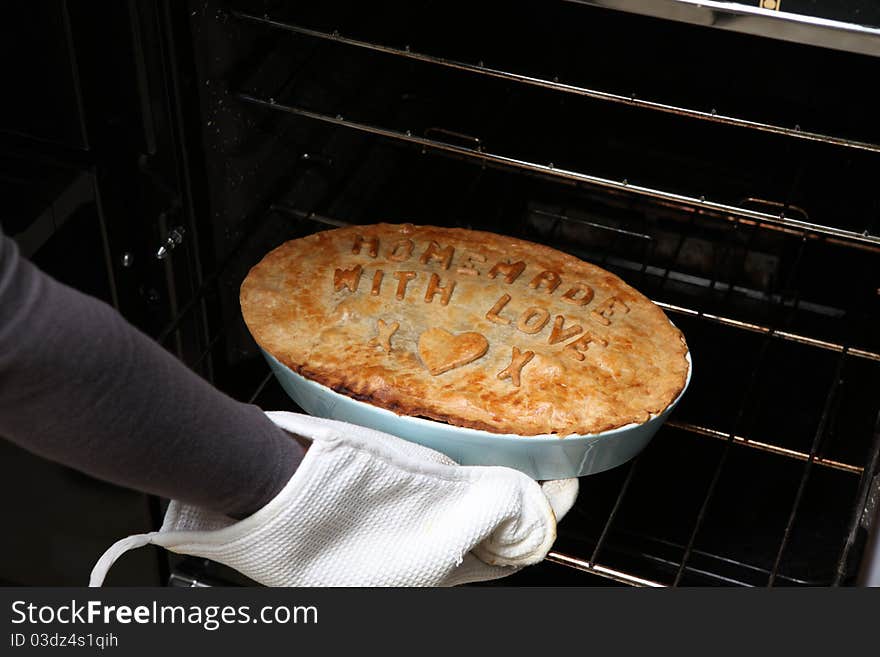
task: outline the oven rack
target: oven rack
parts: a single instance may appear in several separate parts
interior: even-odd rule
[[[837,240],[855,246],[880,247],[880,235],[872,235],[867,229],[863,233],[786,217],[784,209],[777,215],[714,201],[702,196],[698,198],[665,190],[633,184],[628,179],[614,180],[582,172],[557,167],[552,163],[542,164],[477,148],[459,145],[415,134],[411,130],[403,131],[348,119],[340,114],[332,115],[282,103],[272,98],[263,98],[241,92],[236,95],[239,100],[249,104],[339,127],[377,136],[477,162],[484,166],[491,165],[519,170],[528,174],[547,177],[574,184],[590,185],[691,207],[710,216],[719,215],[741,221],[757,222],[762,227],[782,228],[821,238]]]
[[[551,90],[559,93],[577,96],[716,123],[780,135],[796,139],[823,143],[835,146],[876,153],[880,153],[880,144],[805,130],[795,123],[790,127],[777,124],[752,120],[719,112],[713,108],[707,111],[645,99],[634,92],[628,95],[562,82],[556,77],[549,79],[488,66],[481,60],[476,63],[471,63],[415,51],[408,44],[401,48],[359,39],[343,35],[338,31],[329,31],[314,29],[293,23],[277,20],[265,15],[261,16],[233,9],[229,14],[236,19],[306,37],[339,44],[476,75],[503,80],[508,82]]]

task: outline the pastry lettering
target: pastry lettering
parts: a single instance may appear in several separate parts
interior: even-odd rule
[[[546,286],[548,293],[552,294],[561,282],[561,278],[559,274],[552,271],[546,270],[535,276],[529,284],[530,287],[534,289],[540,289],[542,285]]]
[[[469,253],[465,260],[464,264],[459,266],[456,271],[458,274],[470,276],[480,276],[480,271],[476,268],[476,264],[481,263],[479,264],[485,263],[487,259],[485,255],[473,253]]]
[[[455,286],[455,281],[450,281],[444,286],[440,286],[440,278],[438,274],[432,272],[424,298],[426,303],[431,303],[435,295],[441,293],[441,305],[445,306],[448,304]]]
[[[592,315],[596,321],[605,326],[611,325],[611,317],[618,313],[625,314],[629,312],[629,307],[622,301],[616,297],[612,296],[604,301],[592,311]]]
[[[384,274],[383,270],[380,269],[375,272],[373,278],[371,290],[371,295],[375,296],[379,295]]]
[[[408,259],[412,254],[414,247],[414,242],[410,239],[403,238],[394,243],[388,253],[388,259],[393,261],[402,262]]]
[[[585,357],[584,355],[588,350],[590,344],[594,342],[604,347],[608,345],[606,341],[587,332],[563,348],[562,352],[578,361],[583,361]]]
[[[360,254],[363,246],[366,244],[369,248],[368,253],[370,257],[374,258],[377,256],[379,247],[379,241],[377,236],[366,237],[359,235],[355,239],[351,252],[356,255]]]
[[[495,323],[502,324],[510,324],[510,319],[502,317],[499,314],[503,309],[511,300],[511,296],[507,294],[503,294],[494,305],[486,314],[486,318]]]
[[[556,317],[549,337],[548,344],[552,345],[564,341],[581,333],[583,329],[581,326],[576,324],[564,329],[565,319],[562,315],[557,315]]]
[[[392,275],[398,280],[398,284],[396,292],[396,297],[399,301],[404,299],[408,282],[416,277],[417,273],[413,271],[398,271]]]
[[[448,246],[442,249],[436,241],[431,241],[425,251],[420,258],[420,263],[424,265],[428,264],[432,260],[436,260],[442,263],[443,269],[448,270],[450,266],[455,250],[453,246]]]
[[[389,324],[380,318],[377,322],[377,336],[370,340],[370,344],[379,345],[386,353],[390,353],[391,349],[391,338],[398,329],[399,327],[399,322],[395,321]]]
[[[579,283],[574,285],[561,296],[561,301],[578,306],[583,306],[588,304],[593,298],[594,294],[593,290],[590,286]]]
[[[514,282],[524,270],[526,266],[525,262],[521,261],[514,263],[497,262],[488,272],[488,276],[493,279],[499,274],[503,276],[506,283],[510,284]]]
[[[535,334],[540,332],[548,322],[549,318],[549,312],[545,309],[534,307],[530,307],[521,314],[517,322],[517,328],[524,333],[529,334]]]
[[[362,265],[357,265],[350,269],[336,269],[334,275],[334,291],[339,291],[345,286],[352,292],[356,292],[362,272]]]
[[[522,370],[526,364],[530,362],[534,356],[534,352],[530,351],[521,352],[515,345],[512,349],[512,354],[510,364],[496,375],[499,380],[510,379],[513,386],[520,387]]]

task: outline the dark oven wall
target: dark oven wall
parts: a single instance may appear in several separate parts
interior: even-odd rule
[[[0,193],[5,205],[0,220],[4,231],[17,242],[22,253],[55,278],[110,303],[137,326],[183,357],[199,351],[204,329],[201,313],[191,312],[179,324],[174,320],[201,283],[189,178],[171,63],[182,55],[174,50],[172,19],[161,2],[18,0],[4,4],[0,33],[0,66],[6,92],[0,107]],[[0,440],[0,492],[8,527],[0,551],[0,583],[28,585],[85,585],[92,565],[108,545],[123,536],[157,527],[161,501],[98,481],[43,460]],[[108,583],[158,584],[168,580],[166,555],[152,549],[123,560]],[[157,258],[168,237],[180,226],[187,241],[172,241],[174,258]]]
[[[664,429],[634,463],[582,480],[578,506],[563,524],[550,561],[509,581],[521,583],[820,585],[855,582],[866,530],[861,511],[876,464],[880,337],[877,332],[880,199],[875,183],[880,155],[877,86],[850,82],[876,77],[874,58],[561,2],[305,2],[241,2],[190,3],[211,231],[218,270],[215,308],[220,319],[212,356],[217,385],[266,407],[294,408],[271,378],[241,320],[236,291],[249,268],[280,242],[333,226],[388,221],[482,228],[545,243],[606,267],[654,299],[686,334],[696,364],[691,389]],[[194,579],[218,574],[198,566],[188,571]]]

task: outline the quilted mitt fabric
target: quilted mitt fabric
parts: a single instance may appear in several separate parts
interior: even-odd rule
[[[171,503],[160,531],[127,538],[113,546],[95,566],[90,585],[100,585],[108,569],[123,551],[151,542],[174,552],[207,558],[226,564],[260,583],[273,586],[446,586],[501,577],[544,559],[555,538],[556,519],[550,503],[538,483],[516,470],[498,467],[462,467],[437,452],[384,433],[345,423],[278,411],[267,415],[281,428],[314,441],[299,468],[283,490],[257,513],[240,521],[176,502]],[[566,511],[576,494],[569,485],[560,513]]]

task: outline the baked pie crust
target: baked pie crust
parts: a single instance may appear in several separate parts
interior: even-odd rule
[[[258,344],[291,369],[338,392],[403,415],[421,416],[459,426],[520,435],[594,433],[648,420],[671,404],[685,385],[688,368],[686,340],[655,304],[611,273],[551,248],[487,232],[426,226],[378,224],[325,231],[287,242],[270,252],[249,273],[242,285],[240,299],[245,321]]]

